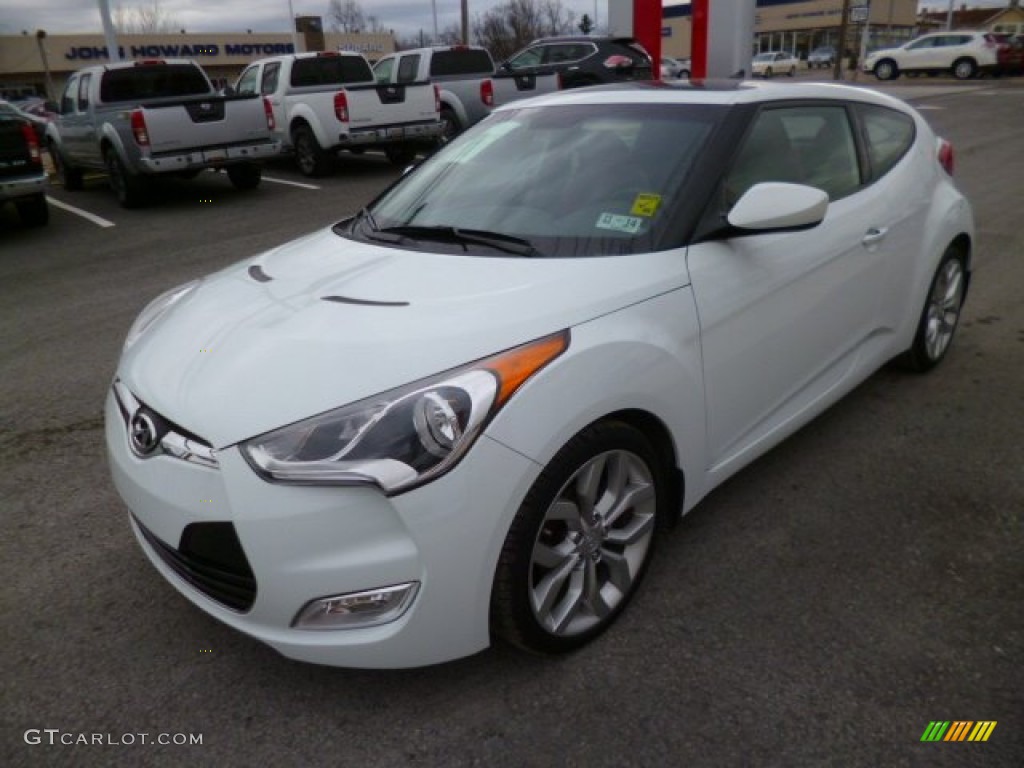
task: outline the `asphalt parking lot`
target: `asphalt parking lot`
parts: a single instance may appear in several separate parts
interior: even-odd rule
[[[0,466],[3,704],[0,714],[0,765],[664,766],[1019,766],[1024,764],[1024,251],[1024,85],[1020,79],[959,84],[900,82],[885,88],[912,100],[957,150],[957,179],[974,204],[979,233],[974,280],[954,349],[938,371],[921,378],[884,369],[809,426],[721,487],[664,539],[642,590],[612,631],[576,655],[554,660],[528,657],[500,645],[463,661],[420,670],[379,672],[323,668],[293,662],[210,619],[169,587],[146,560],[130,533],[126,513],[109,480],[102,441],[101,406],[128,328],[138,311],[157,293],[352,214],[399,175],[381,156],[345,157],[332,177],[309,181],[284,162],[272,164],[255,193],[239,193],[218,173],[164,185],[154,206],[133,212],[119,209],[101,176],[75,194],[52,188],[51,223],[41,230],[22,229],[9,206],[0,211]],[[987,743],[920,743],[933,720],[997,721]],[[139,735],[195,738],[202,744],[158,746]],[[61,745],[62,736],[100,736],[103,743]]]

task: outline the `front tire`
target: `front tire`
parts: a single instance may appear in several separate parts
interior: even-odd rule
[[[895,79],[899,76],[899,71],[895,62],[889,59],[884,59],[876,64],[874,70],[874,74],[878,80],[890,80]]]
[[[898,360],[904,368],[918,372],[925,372],[937,366],[946,356],[959,322],[962,306],[965,296],[967,279],[964,256],[956,249],[950,246],[945,253],[933,278],[912,345]]]
[[[767,79],[771,78],[773,75],[773,71],[771,67],[767,67],[765,71],[764,77]]]
[[[235,165],[231,165],[227,167],[227,174],[230,181],[237,190],[243,191],[256,189],[260,185],[262,173],[261,167],[253,163],[242,163]]]
[[[104,157],[110,185],[121,207],[128,209],[139,207],[145,202],[147,187],[145,180],[140,176],[128,174],[115,149],[109,148]]]
[[[953,76],[959,80],[968,80],[973,78],[977,73],[977,64],[973,59],[967,58],[963,58],[954,62],[952,69]]]
[[[584,645],[609,627],[628,602],[643,577],[653,552],[657,519],[668,510],[667,469],[644,435],[624,422],[610,421],[589,426],[566,444],[539,475],[512,522],[497,565],[491,603],[491,624],[493,632],[516,646],[538,653],[565,653]]]
[[[296,163],[301,173],[308,177],[318,177],[326,175],[331,169],[333,157],[321,147],[309,126],[301,125],[293,131],[292,140],[295,152]]]

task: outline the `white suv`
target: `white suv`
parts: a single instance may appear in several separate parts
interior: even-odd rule
[[[872,73],[880,80],[896,79],[901,73],[928,73],[951,72],[956,79],[966,80],[974,77],[980,72],[993,69],[997,66],[997,43],[992,33],[959,30],[928,34],[915,39],[898,48],[882,49],[868,54],[863,64],[863,71]]]

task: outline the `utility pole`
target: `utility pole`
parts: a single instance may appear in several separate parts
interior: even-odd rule
[[[432,0],[433,24],[433,32],[432,45],[438,45],[438,20],[437,13],[436,0]]]
[[[54,102],[55,98],[52,79],[44,44],[44,40],[47,34],[45,30],[38,29],[36,33],[37,43],[44,68],[47,99]]]
[[[842,70],[845,56],[846,42],[851,0],[843,0],[842,12],[839,35],[839,40],[837,45],[836,58],[834,64],[833,79],[838,81],[843,79]]]
[[[121,60],[120,51],[115,30],[110,15],[109,0],[98,0],[98,6],[105,37],[105,41],[108,53],[108,57],[111,62],[117,62]]]
[[[461,41],[463,45],[468,45],[469,39],[468,3],[468,0],[461,0]]]
[[[946,29],[947,31],[952,29],[953,24],[954,4],[955,0],[949,0],[947,16],[946,25]]]

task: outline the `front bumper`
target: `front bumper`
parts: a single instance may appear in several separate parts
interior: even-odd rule
[[[33,196],[44,193],[48,184],[48,179],[45,173],[41,172],[37,175],[12,178],[0,178],[0,201],[13,200]]]
[[[219,147],[210,147],[198,150],[142,156],[139,160],[139,166],[145,173],[154,174],[222,167],[243,162],[257,161],[275,157],[281,154],[283,144],[278,140],[273,141],[255,142]]]
[[[473,654],[489,645],[488,611],[494,568],[511,519],[541,467],[483,435],[454,470],[438,480],[390,499],[371,487],[303,487],[266,483],[253,472],[236,447],[217,451],[218,468],[199,466],[165,454],[139,459],[129,447],[125,423],[112,394],[106,403],[106,441],[114,484],[132,513],[133,532],[154,566],[183,595],[212,616],[295,659],[327,665],[376,668],[421,666]],[[213,588],[198,586],[169,563],[175,552],[193,557],[183,539],[187,526],[230,524],[252,576],[251,604],[226,605]],[[302,606],[317,598],[410,582],[420,584],[415,599],[405,613],[390,623],[364,628],[317,630],[292,628],[292,623]]]

